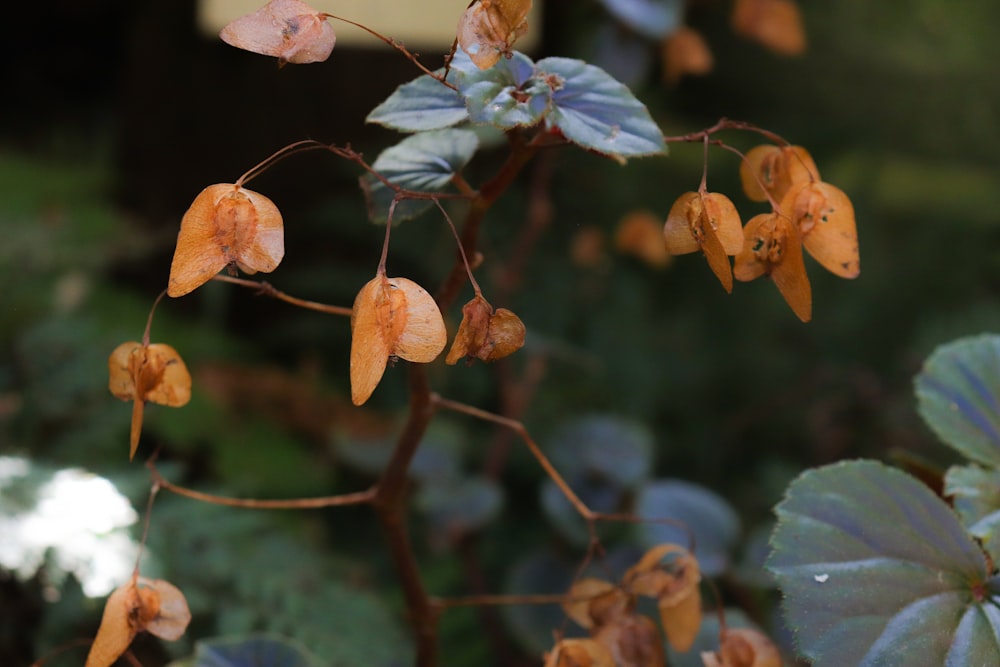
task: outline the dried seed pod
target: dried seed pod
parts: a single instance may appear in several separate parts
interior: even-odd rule
[[[144,345],[138,342],[127,342],[116,347],[109,358],[109,391],[120,399],[133,401],[133,410],[130,434],[130,461],[134,456],[140,438],[145,401],[173,407],[183,406],[190,400],[192,380],[186,366],[174,348],[165,344]]]
[[[475,0],[462,15],[457,28],[458,45],[465,51],[476,66],[482,70],[491,68],[498,62],[501,56],[509,57],[513,43],[527,31],[527,16],[532,4],[531,0]]]
[[[564,639],[558,642],[551,652],[546,653],[544,667],[616,667],[615,661],[607,647],[594,639]]]
[[[350,370],[353,404],[358,405],[365,403],[381,379],[389,359],[396,357],[412,362],[425,363],[432,361],[441,353],[447,341],[447,333],[442,316],[433,297],[417,284],[407,278],[388,278],[383,274],[379,274],[365,285],[356,296],[351,319],[352,335]]]
[[[446,359],[446,364],[453,365],[461,358],[473,359],[477,358],[489,362],[508,356],[523,347],[526,332],[523,322],[511,311],[503,308],[495,310],[481,295],[477,295],[463,307],[463,318],[450,351]]]
[[[664,647],[660,633],[653,621],[645,616],[632,613],[617,618],[613,621],[600,627],[594,634],[594,639],[607,646],[618,667],[664,667],[666,660]]]
[[[657,269],[665,267],[670,263],[672,255],[667,251],[664,241],[661,218],[647,210],[636,210],[628,213],[622,217],[617,226],[614,239],[616,249],[621,253],[633,255],[649,266]]]
[[[744,249],[735,259],[733,272],[737,280],[750,281],[764,275],[770,276],[786,301],[798,317],[804,322],[810,321],[812,304],[811,289],[803,260],[801,239],[797,227],[788,218],[773,212],[757,215],[749,221],[744,229],[745,239]]]
[[[732,289],[732,269],[727,256],[737,254],[743,247],[743,232],[738,212],[732,202],[724,194],[698,191],[683,194],[673,204],[665,222],[663,232],[667,250],[672,254],[685,254],[699,250],[703,251],[711,269],[729,293]]]
[[[702,614],[699,584],[701,580],[700,570],[697,560],[684,548],[674,544],[662,544],[648,550],[638,562],[625,573],[622,583],[625,589],[635,594],[656,598],[663,629],[671,645],[675,650],[683,652],[691,648],[700,627]]]
[[[802,183],[794,187],[785,195],[780,206],[782,213],[788,215],[799,228],[805,250],[825,268],[836,275],[850,279],[857,277],[860,273],[859,248],[854,210],[850,200],[842,190],[827,183],[818,181]]]
[[[279,264],[284,254],[283,220],[278,209],[268,197],[234,184],[215,184],[204,189],[195,199],[183,217],[171,266],[168,284],[168,295],[172,297],[183,296],[205,283],[226,266],[234,266],[248,274],[273,271]]]
[[[739,170],[743,189],[747,197],[754,201],[768,201],[768,193],[776,202],[780,202],[785,195],[793,186],[803,183],[820,180],[819,173],[814,161],[806,149],[800,146],[780,146],[765,144],[756,147],[747,152]]]
[[[793,0],[736,0],[731,17],[732,27],[736,33],[753,40],[779,54],[792,56],[802,54],[806,48],[806,35],[799,7]]]
[[[85,667],[110,667],[128,647],[138,632],[146,631],[162,639],[175,640],[182,636],[191,618],[186,600],[180,590],[168,582],[134,576],[129,582],[114,590],[106,602],[100,626],[85,663]]]
[[[272,0],[254,13],[236,19],[225,26],[220,33],[221,39],[232,46],[260,54],[277,57],[282,65],[286,63],[302,64],[327,61],[335,44],[336,38],[333,28],[326,20],[327,15],[316,10],[301,0]]]
[[[562,605],[566,614],[583,628],[592,629],[606,624],[628,613],[633,605],[633,600],[624,590],[607,581],[594,578],[584,578],[574,583],[567,594],[570,599]]]
[[[780,653],[770,638],[758,631],[750,628],[727,629],[722,635],[720,648],[718,652],[702,652],[701,657],[705,667],[782,667],[782,661]]]
[[[713,58],[711,50],[700,32],[687,26],[681,26],[665,39],[661,50],[663,77],[667,84],[676,85],[684,75],[706,75],[713,69]]]

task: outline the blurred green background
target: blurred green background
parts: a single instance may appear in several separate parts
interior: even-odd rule
[[[950,456],[916,419],[911,379],[932,347],[953,337],[998,329],[1000,144],[1000,78],[996,74],[1000,4],[978,2],[802,3],[809,48],[800,58],[782,57],[731,33],[727,2],[691,2],[687,22],[703,32],[715,56],[714,71],[671,87],[661,84],[656,43],[616,49],[618,65],[668,135],[696,131],[724,116],[761,125],[811,150],[823,177],[848,192],[856,208],[863,271],[856,281],[838,280],[807,259],[814,298],[814,321],[803,326],[765,281],[739,285],[727,296],[699,257],[686,256],[660,271],[614,251],[617,220],[633,209],[649,209],[664,218],[674,198],[699,186],[702,146],[673,144],[670,157],[617,164],[570,149],[543,155],[487,219],[480,276],[488,300],[516,311],[528,326],[529,344],[507,364],[431,368],[434,390],[489,410],[514,411],[594,507],[679,514],[708,527],[704,537],[725,603],[742,608],[748,621],[772,628],[775,595],[759,571],[772,507],[799,469],[844,458],[901,456],[943,466]],[[372,158],[400,137],[362,122],[368,110],[418,72],[397,53],[338,49],[326,64],[287,68],[196,34],[192,0],[62,2],[6,8],[0,170],[0,564],[0,665],[21,665],[96,631],[103,599],[86,597],[79,582],[101,564],[97,544],[141,531],[133,517],[109,526],[93,491],[79,491],[78,510],[95,522],[91,551],[69,548],[60,521],[39,525],[28,547],[24,518],[53,498],[59,470],[78,468],[111,480],[141,514],[149,487],[141,461],[158,446],[165,474],[199,490],[251,497],[295,497],[361,490],[372,482],[405,408],[405,364],[391,370],[364,410],[350,408],[348,381],[349,324],[216,283],[159,307],[151,337],[178,349],[196,378],[192,403],[180,411],[150,406],[137,462],[127,463],[128,407],[107,394],[107,355],[120,341],[140,339],[149,307],[165,284],[180,216],[203,186],[231,181],[285,143],[307,138],[352,145]],[[365,508],[282,514],[227,509],[161,494],[153,510],[144,574],[167,577],[186,592],[195,617],[186,639],[169,646],[141,638],[135,650],[147,667],[190,656],[194,639],[266,632],[294,638],[328,665],[406,665],[411,657],[400,596],[373,517]],[[438,417],[414,470],[413,539],[432,594],[564,591],[583,552],[578,525],[515,438],[466,418]],[[267,280],[298,297],[346,306],[375,271],[383,231],[367,222],[353,167],[316,153],[284,161],[254,182],[285,214],[287,258]],[[537,664],[553,627],[563,627],[559,609],[449,610],[442,619],[442,665]],[[541,49],[533,54],[597,58],[606,35],[623,36],[599,1],[546,1]],[[451,267],[454,241],[438,218],[426,216],[394,230],[388,270],[433,288]],[[762,210],[740,193],[735,156],[716,150],[709,160],[709,188],[730,194],[745,219]],[[608,568],[614,573],[657,537],[642,529],[607,528]],[[475,184],[494,170],[503,153],[486,151],[469,167]],[[56,667],[83,662],[79,646],[45,663]],[[725,140],[744,150],[760,142],[754,136],[728,132]]]

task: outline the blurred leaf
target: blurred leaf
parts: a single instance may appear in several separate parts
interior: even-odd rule
[[[704,574],[708,576],[718,576],[730,567],[730,553],[741,533],[740,521],[735,511],[721,496],[702,486],[681,480],[666,479],[652,481],[640,488],[636,502],[635,513],[645,520],[639,526],[640,541],[646,547],[652,547],[662,543],[675,543],[689,548],[696,557]],[[654,523],[654,519],[669,519],[683,524],[687,529],[668,523]]]
[[[954,448],[964,455],[979,462],[995,466],[1000,465],[1000,336],[985,335],[961,339],[938,347],[925,362],[923,369],[915,380],[919,413],[945,444]]]
[[[424,75],[398,87],[391,95],[368,114],[366,122],[379,124],[402,132],[415,132],[442,129],[467,120],[469,116],[464,99],[460,94],[429,75]],[[436,73],[443,74],[444,70],[440,69]]]
[[[585,546],[589,543],[590,535],[585,521],[559,488],[550,478],[541,485],[541,504],[544,512],[560,535],[575,545]],[[610,513],[618,511],[625,495],[621,488],[605,480],[591,478],[584,476],[569,477],[563,476],[573,491],[592,511]]]
[[[250,636],[244,637],[210,639],[197,642],[195,655],[191,663],[191,667],[319,667],[322,663],[302,646],[288,639],[271,636]]]
[[[637,86],[647,79],[652,69],[653,59],[649,42],[629,30],[623,30],[619,25],[606,21],[598,27],[592,43],[592,55],[589,61],[629,87]]]
[[[634,30],[651,39],[661,39],[678,27],[681,22],[684,9],[684,3],[677,0],[600,0],[610,13]]]
[[[553,82],[552,109],[546,117],[548,126],[558,128],[568,140],[584,148],[621,160],[631,157],[667,154],[662,132],[645,107],[624,84],[620,83],[598,67],[573,59],[554,57],[544,59],[536,63],[537,77],[559,77],[559,82]]]
[[[997,538],[997,532],[1000,527],[1000,470],[983,468],[975,465],[950,467],[945,477],[944,495],[952,499],[954,508],[958,512],[962,522],[972,535],[980,539],[983,545],[995,563],[1000,561],[1000,542]]]
[[[170,580],[182,582],[193,616],[212,615],[217,632],[228,635],[243,635],[262,631],[296,639],[321,658],[324,667],[347,667],[362,664],[380,667],[413,662],[409,638],[385,601],[385,594],[372,583],[363,563],[334,558],[327,543],[317,537],[323,533],[303,515],[246,512],[169,496],[156,501],[156,530],[150,534],[150,547]],[[347,539],[346,535],[336,535],[334,539]]]
[[[222,431],[215,434],[214,450],[221,481],[231,493],[238,495],[251,494],[260,497],[298,497],[322,494],[330,488],[332,473],[329,465],[324,463],[301,441],[285,430],[266,420],[243,416],[237,420],[232,418]]]
[[[776,576],[783,594],[786,620],[796,632],[799,650],[818,667],[850,665],[951,665],[996,664],[1000,661],[1000,610],[996,605],[997,582],[988,579],[984,556],[948,506],[918,481],[899,471],[872,461],[851,461],[806,471],[790,485],[785,499],[777,506],[778,524],[772,537],[772,553],[767,566]]]
[[[426,515],[432,531],[440,543],[447,545],[457,538],[481,528],[493,520],[502,510],[504,498],[502,489],[495,481],[482,477],[470,477],[461,479],[430,481],[421,486],[415,498],[415,506]]]
[[[546,549],[522,554],[509,570],[504,589],[506,595],[566,594],[573,582],[574,564],[563,560]],[[552,628],[565,628],[567,637],[584,637],[586,632],[572,623],[566,623],[567,616],[559,604],[546,605],[506,605],[501,608],[501,614],[520,645],[528,654],[539,655],[551,649],[553,643]]]
[[[651,431],[643,424],[611,415],[596,414],[577,418],[565,423],[546,443],[546,452],[555,466],[564,477],[575,479],[584,476],[599,477],[607,480],[614,486],[631,489],[648,477],[652,469],[654,441]]]
[[[409,474],[414,478],[426,483],[452,480],[459,477],[463,447],[467,437],[463,430],[448,418],[437,418],[430,423],[410,465]],[[374,475],[381,473],[393,452],[401,426],[401,422],[390,423],[390,419],[382,417],[378,420],[380,431],[351,433],[344,430],[335,434],[334,449],[342,460],[362,471]]]
[[[477,136],[468,130],[445,129],[419,133],[406,138],[397,144],[382,151],[371,167],[391,183],[405,189],[425,193],[437,193],[445,190],[456,173],[466,165],[478,148]],[[384,224],[387,220],[390,205],[395,197],[395,192],[372,174],[365,174],[360,181],[368,203],[369,217],[374,223]],[[393,223],[397,224],[415,217],[434,205],[430,200],[410,199],[399,202],[394,212]]]

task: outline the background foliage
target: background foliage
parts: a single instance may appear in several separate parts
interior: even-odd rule
[[[988,30],[1000,17],[994,5],[964,0],[953,3],[803,3],[810,48],[800,59],[784,59],[733,36],[718,3],[693,3],[689,22],[704,31],[717,59],[713,73],[668,89],[651,69],[633,88],[669,134],[701,129],[723,116],[755,122],[810,148],[824,177],[848,191],[857,209],[863,270],[852,284],[812,271],[816,305],[813,323],[801,326],[769,286],[740,285],[727,297],[700,262],[683,257],[661,272],[614,252],[612,230],[625,211],[645,207],[664,217],[673,199],[701,179],[701,146],[674,146],[670,158],[633,162],[627,167],[570,151],[545,156],[487,220],[486,257],[506,257],[525,240],[522,223],[532,205],[552,214],[515,272],[497,262],[485,268],[491,301],[514,309],[529,327],[529,344],[511,366],[433,369],[432,380],[444,393],[493,410],[521,401],[527,426],[557,461],[566,432],[614,443],[569,471],[595,508],[657,504],[678,487],[718,496],[718,574],[723,594],[759,624],[770,625],[775,604],[760,569],[771,509],[798,470],[844,458],[905,456],[943,465],[953,460],[916,418],[911,379],[935,343],[997,327],[996,191],[1000,87],[992,73],[998,49]],[[179,216],[204,184],[230,180],[282,144],[306,137],[351,144],[373,156],[399,136],[361,121],[413,68],[392,53],[338,51],[325,65],[278,70],[271,59],[248,57],[192,32],[193,2],[106,3],[97,8],[57,1],[43,37],[35,30],[15,31],[4,44],[5,120],[0,129],[0,453],[25,456],[46,471],[75,466],[112,479],[141,510],[148,485],[141,465],[126,465],[128,408],[106,393],[106,357],[118,342],[139,337],[151,301],[164,285]],[[348,408],[347,324],[216,284],[160,309],[152,335],[180,350],[195,375],[195,398],[183,411],[149,410],[142,448],[161,445],[177,481],[222,493],[278,498],[354,490],[369,484],[381,442],[390,442],[404,391],[401,371],[389,374],[366,412]],[[409,653],[395,584],[371,516],[362,509],[291,515],[226,510],[166,496],[157,502],[149,541],[155,569],[184,588],[196,618],[188,637],[267,631],[294,637],[328,664],[399,664]],[[552,498],[542,474],[514,440],[468,420],[443,417],[423,448],[415,474],[415,524],[424,538],[421,559],[430,589],[439,593],[563,590],[581,549],[571,519]],[[286,212],[288,254],[271,282],[303,298],[348,305],[376,262],[382,230],[367,224],[354,170],[308,154],[267,173],[256,183]],[[60,642],[94,634],[101,601],[84,598],[73,576],[61,581],[47,569],[26,582],[0,573],[0,663],[24,664]],[[538,613],[561,626],[557,609],[449,610],[442,624],[444,664],[532,661],[549,637],[528,636]],[[598,2],[547,2],[542,56],[591,57],[610,19]],[[394,231],[390,271],[429,283],[440,279],[452,258],[452,240],[430,217]],[[719,152],[710,157],[710,187],[731,194],[743,213],[754,210],[738,193],[735,157]],[[494,379],[504,373],[533,376],[513,397],[496,393]],[[641,530],[607,536],[624,554],[646,543]],[[450,484],[468,501],[458,515],[434,491]],[[169,661],[160,644],[147,642],[144,665]],[[25,8],[11,9],[11,25],[37,25]],[[76,664],[71,654],[51,664]]]

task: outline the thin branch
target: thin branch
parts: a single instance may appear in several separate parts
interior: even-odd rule
[[[374,487],[366,491],[322,497],[274,500],[268,499],[245,499],[214,495],[182,487],[166,480],[156,468],[153,461],[148,461],[147,465],[155,484],[162,488],[182,496],[196,500],[226,506],[256,509],[275,509],[290,510],[313,509],[337,506],[345,506],[372,503],[378,489]]]
[[[471,416],[486,421],[502,425],[512,430],[519,435],[539,464],[581,516],[590,524],[594,522],[595,514],[572,490],[541,450],[520,421],[499,415],[462,403],[443,398],[435,393],[431,398],[433,404],[439,407]]]
[[[561,604],[589,600],[605,593],[584,596],[571,596],[567,594],[492,595],[485,595],[445,598],[433,598],[433,604],[442,609],[466,607],[495,606],[512,606],[516,605],[533,606]]]
[[[167,294],[167,290],[163,290],[157,297],[149,313],[145,329],[143,334],[142,343],[143,347],[148,347],[150,343],[150,335],[153,318],[158,305]]]
[[[450,217],[439,200],[435,199],[434,202],[446,221],[457,243],[458,250],[467,273],[470,283],[473,288],[476,295],[481,297],[481,289],[475,278],[466,253],[456,228]]]
[[[300,152],[321,149],[327,147],[323,143],[313,140],[301,140],[283,147],[250,169],[238,178],[234,185],[241,187],[248,182],[262,173],[272,165],[285,158]]]
[[[471,256],[475,251],[482,222],[486,214],[498,197],[508,189],[522,169],[538,151],[538,147],[531,142],[519,131],[513,131],[508,134],[511,150],[505,163],[491,180],[487,182],[471,200],[462,228],[460,245],[466,256]],[[436,295],[436,301],[441,309],[447,308],[455,299],[466,278],[465,267],[460,254],[458,255],[450,273],[441,286]]]
[[[275,298],[293,305],[323,313],[351,317],[353,308],[336,306],[321,303],[297,298],[280,291],[275,288],[269,283],[265,281],[256,281],[234,277],[224,274],[217,274],[212,280],[229,283],[257,290],[259,294]]]
[[[395,39],[385,36],[370,28],[362,24],[334,15],[327,13],[323,13],[322,16],[341,21],[359,28],[379,39],[391,47],[399,51],[418,67],[421,71],[437,80],[450,89],[457,91],[458,87],[447,81],[446,78],[448,72],[447,68],[444,75],[439,75],[429,69],[420,62],[418,58],[418,54],[411,53],[402,43]]]

